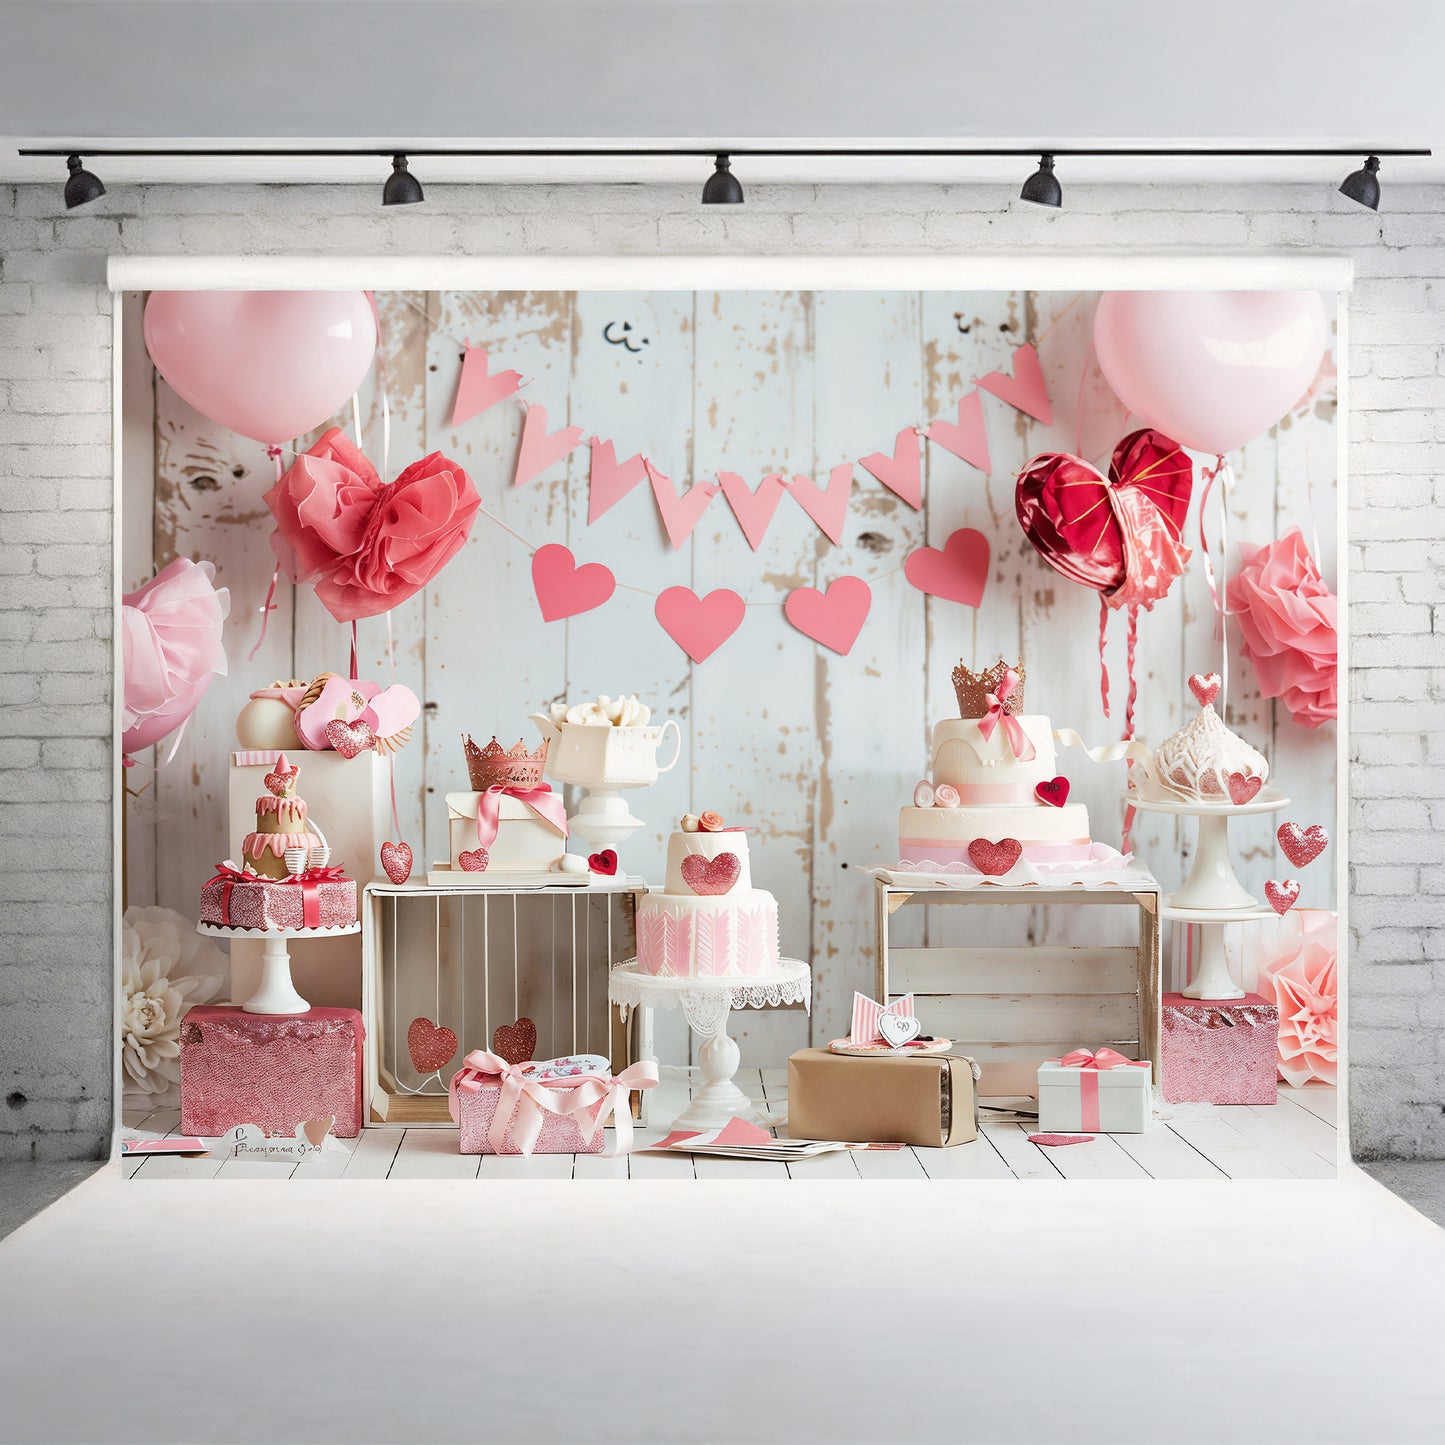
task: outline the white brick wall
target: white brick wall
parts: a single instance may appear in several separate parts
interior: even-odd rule
[[[1353,714],[1351,1034],[1354,1136],[1359,1154],[1445,1157],[1445,840],[1445,777],[1431,768],[1445,760],[1445,457],[1445,204],[1435,190],[1389,186],[1378,218],[1319,187],[1069,187],[1064,211],[1010,207],[1003,188],[899,187],[750,187],[742,210],[704,213],[694,186],[432,187],[426,206],[382,211],[377,187],[220,187],[117,189],[91,212],[64,216],[58,186],[0,189],[0,697],[0,1154],[85,1155],[101,1149],[110,1111],[110,781],[105,744],[110,722],[110,298],[102,283],[106,253],[583,253],[1144,249],[1349,252],[1360,277],[1350,319]]]

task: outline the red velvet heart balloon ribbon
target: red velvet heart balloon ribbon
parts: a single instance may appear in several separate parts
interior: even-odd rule
[[[978,722],[979,733],[987,741],[1001,722],[1016,760],[1032,760],[1036,755],[1036,751],[1017,718],[1006,710],[1006,702],[1022,681],[1015,670],[1007,669],[995,693],[987,694],[987,712]]]
[[[479,847],[489,848],[495,840],[499,828],[501,799],[505,796],[517,799],[548,823],[564,837],[568,837],[568,826],[564,802],[561,796],[552,792],[549,784],[541,784],[531,788],[494,784],[479,795],[477,831]]]

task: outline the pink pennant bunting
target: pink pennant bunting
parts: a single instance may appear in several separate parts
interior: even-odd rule
[[[577,565],[573,553],[563,544],[547,544],[538,549],[532,560],[532,576],[534,589],[544,620],[550,623],[597,608],[609,600],[615,589],[615,578],[610,569],[599,563]]]
[[[620,463],[616,460],[613,442],[593,436],[590,440],[591,451],[588,524],[594,523],[647,477],[647,465],[639,453]]]
[[[489,375],[488,353],[485,348],[468,346],[464,350],[451,424],[453,430],[518,391],[522,383],[521,374],[511,369]]]
[[[713,483],[696,483],[680,495],[674,491],[671,479],[656,469],[650,461],[643,460],[663,524],[674,550],[679,550],[687,540],[709,504],[722,488]]]
[[[984,473],[991,472],[991,461],[981,399],[976,391],[970,391],[958,402],[958,421],[933,420],[928,427],[926,434],[928,439],[950,451]]]
[[[916,510],[922,508],[921,465],[921,445],[918,430],[911,426],[898,431],[892,456],[878,452],[859,459],[859,464],[887,488]]]
[[[845,575],[832,580],[825,593],[811,587],[800,587],[790,592],[785,600],[784,611],[789,622],[807,636],[839,654],[846,655],[852,648],[867,617],[871,604],[871,590],[864,580],[855,576]]]
[[[737,593],[727,589],[714,590],[702,598],[685,586],[674,586],[663,591],[655,603],[655,614],[660,625],[696,664],[703,662],[737,631],[745,616],[745,603]]]
[[[722,491],[735,515],[752,549],[756,552],[761,545],[786,487],[782,475],[770,474],[764,477],[755,491],[749,488],[741,476],[728,472],[719,471],[717,475]]]
[[[820,487],[808,476],[795,474],[787,490],[824,533],[836,544],[841,544],[846,521],[853,476],[853,463],[843,463],[832,468],[826,489]]]
[[[533,404],[527,407],[513,482],[515,488],[534,479],[562,460],[583,441],[581,426],[567,426],[552,434],[547,433],[547,417],[545,408],[540,404]]]
[[[1051,424],[1052,414],[1043,371],[1035,347],[1030,343],[1025,343],[1014,351],[1012,378],[1001,371],[993,371],[977,381],[976,385],[1005,401],[1011,406],[1047,425]]]

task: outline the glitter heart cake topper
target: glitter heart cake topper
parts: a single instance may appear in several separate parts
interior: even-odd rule
[[[1195,673],[1188,678],[1188,686],[1201,707],[1208,707],[1216,698],[1222,689],[1222,679],[1218,673],[1201,674]]]
[[[731,890],[740,876],[741,866],[738,856],[730,852],[722,852],[710,859],[702,854],[689,854],[683,858],[680,867],[683,880],[694,893],[701,896],[713,896],[725,894]]]
[[[272,770],[264,776],[264,785],[271,794],[278,797],[294,796],[294,788],[300,767],[293,765],[288,767],[285,753],[278,755]]]

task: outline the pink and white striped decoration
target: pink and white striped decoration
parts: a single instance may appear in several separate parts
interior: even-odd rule
[[[912,992],[884,1007],[856,990],[854,996],[850,1042],[858,1046],[880,1041],[882,1037],[878,1029],[878,1020],[885,1013],[908,1019],[916,1017]]]

